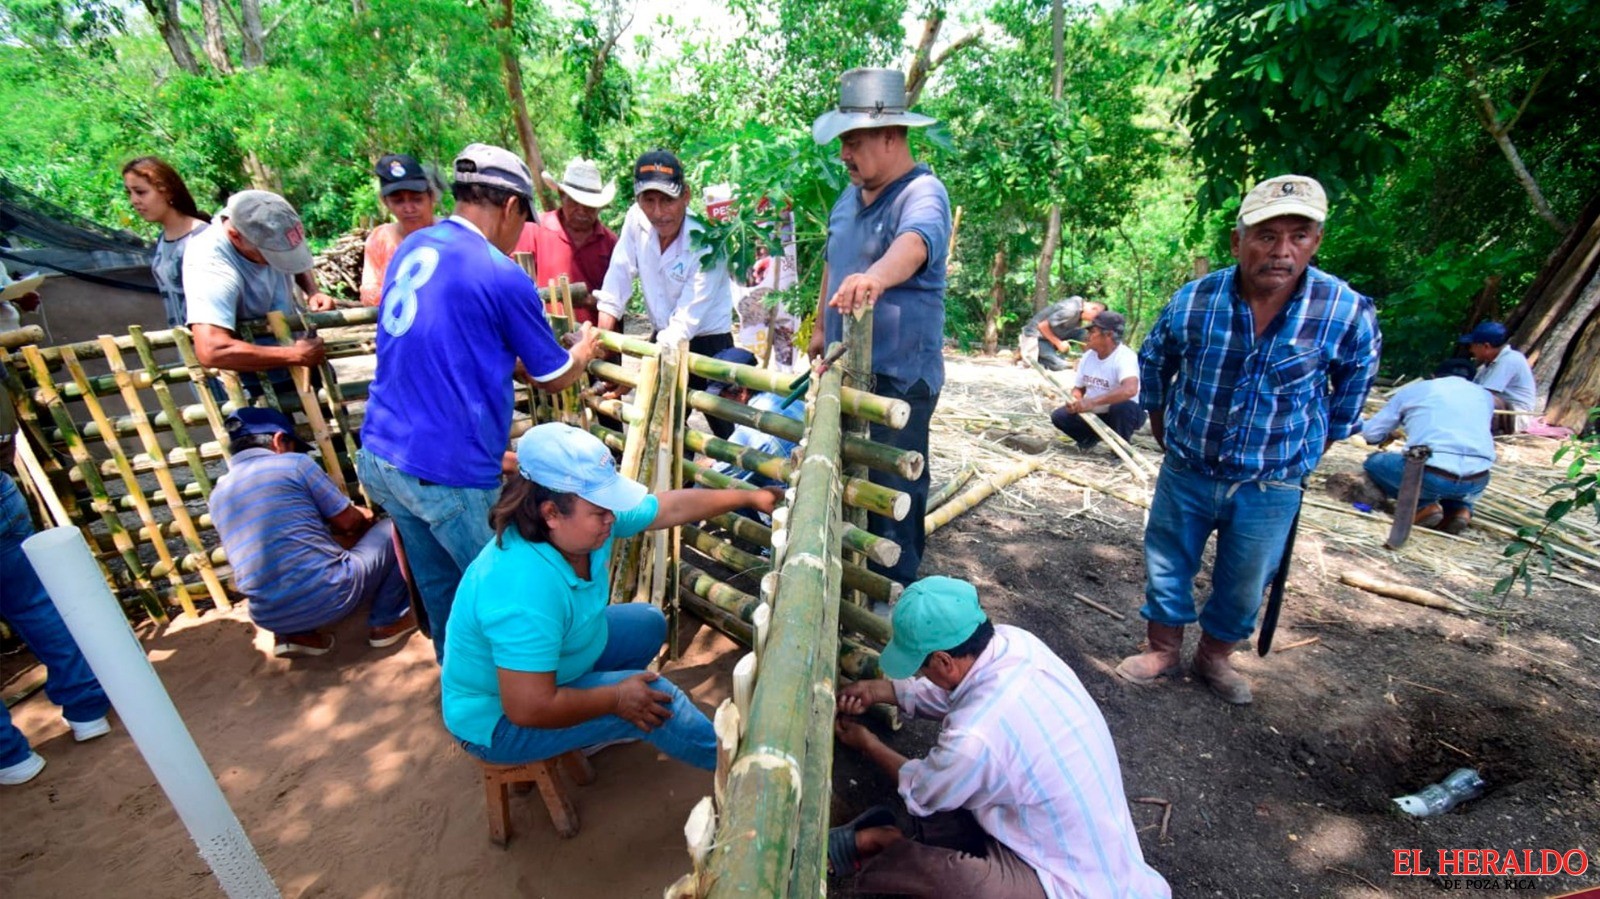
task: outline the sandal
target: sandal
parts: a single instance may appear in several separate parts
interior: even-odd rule
[[[879,805],[871,808],[846,824],[830,829],[828,839],[828,859],[830,871],[836,874],[852,873],[858,870],[861,863],[856,840],[857,831],[874,827],[894,825],[896,821],[893,809],[887,805]]]

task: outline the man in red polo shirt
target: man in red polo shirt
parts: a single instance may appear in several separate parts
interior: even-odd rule
[[[615,184],[603,181],[597,162],[580,158],[569,161],[559,182],[548,171],[541,173],[544,181],[563,196],[560,209],[543,213],[525,225],[514,252],[530,252],[534,257],[537,283],[544,288],[563,274],[572,283],[584,283],[591,291],[599,289],[610,262],[618,236],[599,221],[599,211],[615,197]],[[572,313],[576,322],[596,323],[597,317],[594,299],[574,303]]]

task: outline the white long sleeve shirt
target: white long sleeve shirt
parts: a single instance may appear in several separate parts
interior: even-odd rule
[[[639,280],[648,315],[660,343],[672,343],[705,335],[729,333],[732,327],[733,301],[732,285],[725,263],[719,261],[709,269],[702,269],[699,253],[693,248],[693,236],[704,229],[692,216],[686,217],[677,237],[662,251],[657,233],[636,203],[626,216],[601,289],[595,293],[598,311],[622,319],[635,277]]]
[[[923,817],[960,808],[968,809],[987,833],[1019,855],[1034,869],[1050,899],[1167,899],[1172,893],[1164,879],[1144,861],[1125,795],[1116,750],[1102,714],[1072,670],[1038,638],[1021,629],[998,624],[993,639],[955,690],[948,692],[925,679],[893,680],[898,705],[907,715],[944,720],[937,742],[926,758],[907,762],[900,770],[898,788],[910,814]]]

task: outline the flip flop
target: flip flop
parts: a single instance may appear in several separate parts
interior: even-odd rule
[[[890,806],[878,804],[846,824],[830,829],[828,840],[828,858],[830,870],[837,874],[858,871],[861,862],[855,836],[860,829],[896,824],[895,813]]]

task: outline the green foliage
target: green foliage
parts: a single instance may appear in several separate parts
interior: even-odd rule
[[[1567,439],[1554,455],[1553,462],[1558,464],[1566,460],[1566,481],[1548,488],[1545,495],[1560,495],[1546,509],[1541,524],[1518,527],[1515,539],[1503,549],[1503,558],[1512,571],[1496,580],[1491,593],[1501,598],[1502,606],[1518,582],[1522,585],[1524,597],[1530,596],[1533,588],[1533,572],[1536,565],[1547,575],[1552,572],[1560,540],[1554,533],[1562,520],[1572,513],[1591,507],[1600,523],[1600,432],[1595,428],[1600,422],[1600,407],[1589,411],[1589,435]]]

